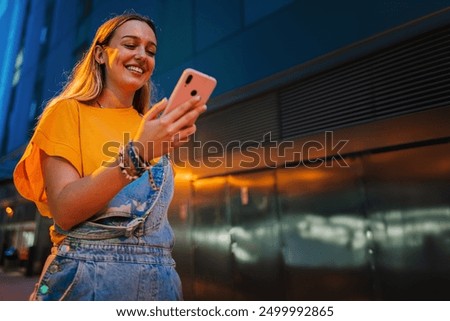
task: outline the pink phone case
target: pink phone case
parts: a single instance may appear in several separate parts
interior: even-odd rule
[[[216,79],[210,76],[193,69],[189,68],[184,70],[173,91],[169,99],[167,107],[167,112],[174,108],[180,105],[196,95],[200,95],[202,104],[205,104],[209,98],[213,91],[217,83]]]

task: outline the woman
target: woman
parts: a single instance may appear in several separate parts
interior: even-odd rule
[[[173,233],[167,219],[167,209],[173,194],[173,172],[167,154],[188,139],[195,131],[195,121],[207,106],[199,104],[199,96],[169,111],[165,110],[166,98],[149,109],[151,92],[150,77],[154,69],[157,44],[155,28],[151,20],[138,14],[125,14],[113,18],[100,26],[87,53],[75,67],[69,80],[62,92],[49,103],[40,119],[32,138],[14,173],[14,181],[19,192],[25,197],[35,202],[42,215],[50,216],[54,222],[50,234],[54,247],[45,265],[39,281],[30,299],[37,300],[181,300],[182,296],[180,280],[175,270],[171,252],[173,245]]]

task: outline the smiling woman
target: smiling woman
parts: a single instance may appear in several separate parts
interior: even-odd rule
[[[114,37],[110,39],[109,43],[101,43],[95,46],[95,59],[99,64],[104,66],[106,78],[105,79],[105,89],[98,98],[99,103],[107,101],[111,104],[126,107],[130,106],[135,91],[142,87],[149,79],[155,67],[156,39],[155,33],[150,25],[144,22],[135,20],[131,20],[124,23],[121,27],[117,29]],[[120,88],[125,95],[121,97],[115,97],[116,87]]]
[[[171,162],[167,155],[195,132],[195,121],[206,109],[197,96],[171,110],[166,110],[166,99],[150,107],[151,86],[150,78],[154,69],[157,42],[154,24],[150,19],[137,14],[126,14],[110,19],[99,28],[86,55],[75,67],[67,85],[60,94],[50,101],[39,121],[34,134],[14,173],[14,181],[19,192],[25,197],[35,202],[42,215],[53,218],[54,224],[51,229],[51,238],[54,245],[31,299],[38,300],[182,300],[181,284],[171,254],[174,242],[172,229],[167,219],[167,210],[173,194],[173,174]],[[105,148],[112,145],[117,146],[113,157]]]

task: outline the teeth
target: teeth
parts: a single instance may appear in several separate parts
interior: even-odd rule
[[[142,74],[143,72],[144,71],[140,68],[135,66],[128,66],[127,68],[128,70],[137,72]]]

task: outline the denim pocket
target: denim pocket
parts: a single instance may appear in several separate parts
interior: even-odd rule
[[[52,301],[63,300],[70,300],[72,295],[72,291],[79,280],[83,270],[83,262],[81,261],[75,260],[57,256],[49,266],[38,286],[36,297],[36,300]],[[79,296],[80,292],[76,295]]]

